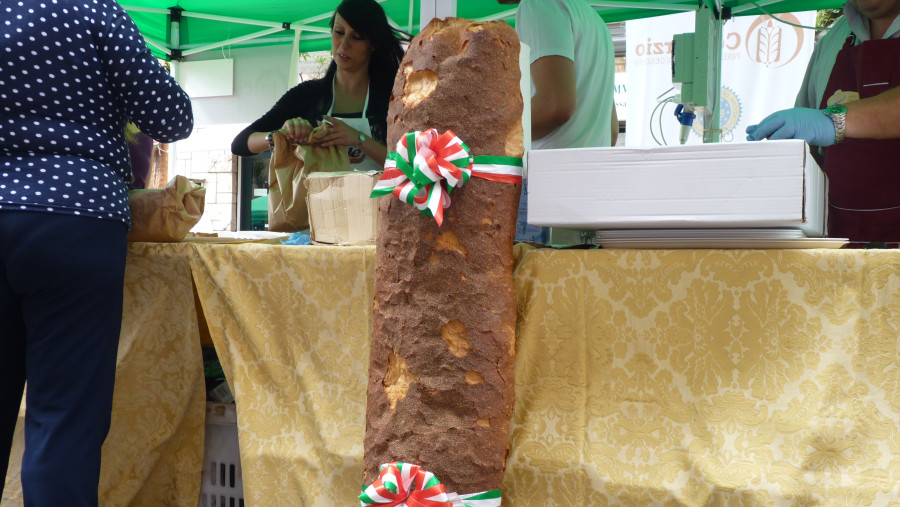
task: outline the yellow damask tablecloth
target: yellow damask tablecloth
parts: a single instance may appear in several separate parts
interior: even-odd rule
[[[835,250],[797,251],[688,251],[601,250],[597,251],[530,251],[517,266],[516,283],[520,311],[516,371],[517,399],[505,488],[512,505],[900,505],[900,252]]]
[[[359,483],[362,477],[362,445],[365,427],[365,393],[368,376],[368,346],[373,301],[374,247],[293,247],[247,244],[243,245],[198,245],[192,261],[197,288],[215,347],[236,400],[245,505],[276,507],[358,505]]]
[[[129,243],[125,276],[123,325],[120,338],[110,433],[103,447],[99,494],[101,506],[196,507],[198,503],[203,452],[206,395],[196,309],[194,303],[189,256],[190,244]],[[21,457],[23,449],[22,421],[20,417],[1,504],[5,507],[18,507],[22,505],[20,477]]]
[[[520,506],[655,505],[900,505],[900,255],[889,251],[749,251],[531,250],[520,247],[515,275],[519,306],[515,410],[503,505]],[[245,497],[251,506],[355,506],[361,472],[374,252],[372,248],[287,248],[247,245],[200,247],[193,258],[195,278],[214,341],[237,398]]]
[[[519,247],[515,279],[519,308],[515,408],[504,494],[504,506],[678,505],[900,505],[900,251],[820,250],[794,251],[708,250],[656,251],[626,250],[558,251]],[[373,247],[302,247],[198,244],[131,248],[129,266],[141,261],[160,266],[190,264],[207,325],[236,398],[246,506],[356,506],[361,475],[374,256]],[[195,458],[202,436],[161,420],[143,429],[168,428],[167,436],[141,435],[131,441],[152,450],[143,440],[165,441],[184,431],[193,435],[178,448]],[[192,295],[167,292],[162,283],[135,292],[173,315]],[[168,365],[199,354],[192,336],[180,349],[143,355],[147,364]],[[184,393],[146,402],[164,408],[203,406]],[[186,505],[198,497],[185,488],[154,505]],[[199,479],[200,465],[183,460],[179,480]],[[157,325],[179,333],[170,316]],[[126,388],[117,384],[117,413]],[[147,477],[172,477],[173,467]],[[162,418],[174,425],[174,409]],[[181,364],[181,375],[196,366]]]

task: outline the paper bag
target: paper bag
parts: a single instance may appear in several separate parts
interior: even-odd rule
[[[166,187],[161,189],[136,189],[129,192],[132,228],[128,235],[128,241],[166,242],[180,242],[200,219],[204,209],[206,188],[192,182],[181,174],[169,181]]]
[[[347,171],[350,167],[346,150],[339,146],[321,147],[315,141],[328,133],[329,128],[326,124],[312,131],[307,145],[295,144],[283,133],[277,131],[273,136],[275,144],[270,162],[269,172],[268,225],[270,231],[285,232],[295,232],[307,229],[310,224],[306,199],[307,191],[304,181],[307,175],[314,172],[324,172]]]

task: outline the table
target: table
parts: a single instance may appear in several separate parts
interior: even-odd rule
[[[900,496],[900,252],[883,250],[548,250],[517,245],[515,280],[518,303],[516,401],[511,430],[511,448],[504,484],[504,505],[720,505],[889,505]],[[204,319],[236,398],[245,499],[248,506],[315,506],[356,505],[361,475],[374,256],[374,247],[293,247],[253,244],[131,245],[128,270],[161,277],[166,265],[189,266]],[[193,297],[183,287],[177,296],[128,287],[126,293],[154,299],[178,299],[164,307],[189,307]],[[196,411],[203,403],[184,393],[150,400],[172,410]],[[190,483],[188,470],[199,480],[200,464],[182,460],[179,480]],[[158,323],[148,315],[143,327],[180,329],[169,315]],[[184,496],[155,505],[197,504],[185,485]],[[195,457],[199,439],[181,441],[181,451]],[[178,353],[198,357],[200,351],[191,344]],[[168,473],[148,474],[157,485]],[[190,333],[171,341],[195,342]],[[122,444],[111,436],[106,449]],[[148,364],[126,366],[147,372]],[[117,400],[127,389],[117,383]],[[153,391],[172,389],[161,382]],[[107,488],[118,481],[103,478]],[[150,331],[153,343],[163,338]]]

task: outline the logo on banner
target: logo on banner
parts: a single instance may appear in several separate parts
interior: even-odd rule
[[[648,36],[647,42],[638,44],[633,48],[633,53],[637,57],[629,61],[629,65],[665,66],[667,67],[671,65],[672,41],[654,41]]]
[[[722,87],[720,99],[720,128],[722,137],[731,135],[740,120],[742,111],[740,98],[728,87]],[[703,114],[698,114],[692,126],[692,131],[698,136],[702,137],[703,127]]]
[[[797,57],[802,47],[804,38],[803,29],[796,26],[787,25],[767,15],[756,17],[745,35],[745,49],[752,60],[768,67],[782,67],[788,64]],[[777,16],[781,20],[799,25],[799,20],[793,14],[785,13]]]

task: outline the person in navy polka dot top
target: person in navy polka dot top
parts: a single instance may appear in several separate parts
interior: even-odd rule
[[[24,460],[21,475],[26,505],[97,505],[101,446],[109,428],[117,348],[121,322],[127,230],[130,225],[128,195],[131,172],[124,132],[127,118],[149,136],[161,142],[173,142],[190,136],[194,120],[189,97],[151,54],[133,21],[114,0],[0,0],[0,493],[22,394],[27,380]]]
[[[160,142],[172,142],[189,136],[193,125],[189,98],[150,54],[133,21],[112,1],[0,0],[0,89],[0,210],[15,209],[77,215],[129,222],[127,187],[131,180],[130,165],[123,133],[127,116],[147,135]]]

